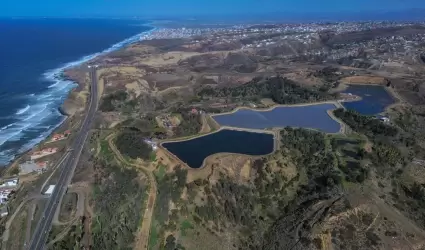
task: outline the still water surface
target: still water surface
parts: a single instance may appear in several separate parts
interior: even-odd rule
[[[336,109],[335,104],[326,103],[321,104],[304,106],[299,106],[277,107],[271,110],[265,111],[261,111],[246,109],[240,109],[234,113],[218,115],[213,116],[213,119],[222,126],[225,126],[254,129],[261,129],[274,128],[278,127],[283,128],[288,126],[300,128],[315,129],[329,133],[336,133],[340,131],[340,124],[328,115],[327,111],[330,110]]]
[[[202,166],[204,159],[211,155],[218,153],[235,153],[256,156],[265,155],[273,152],[274,148],[274,137],[272,134],[241,131],[223,129],[215,133],[190,140],[178,142],[172,142],[164,143],[161,145],[188,165],[190,168],[199,168]]]
[[[362,99],[358,101],[348,102],[342,103],[346,109],[354,110],[364,115],[375,115],[384,112],[387,107],[392,104],[395,103],[395,99],[391,95],[383,86],[371,85],[350,85],[343,93],[350,93],[357,96],[360,96]]]

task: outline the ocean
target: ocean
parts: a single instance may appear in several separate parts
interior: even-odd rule
[[[30,149],[45,138],[64,121],[65,117],[60,114],[58,109],[72,89],[77,86],[74,83],[60,78],[63,69],[85,62],[102,53],[106,53],[138,40],[141,33],[148,32],[153,29],[144,21],[139,20],[67,19],[0,19],[0,86],[0,166],[5,166],[17,155]]]

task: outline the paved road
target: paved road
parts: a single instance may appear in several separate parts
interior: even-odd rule
[[[88,110],[85,117],[79,132],[76,137],[72,145],[72,150],[71,152],[60,168],[60,174],[58,182],[49,200],[43,213],[43,217],[39,221],[36,228],[28,248],[26,249],[35,250],[40,250],[44,248],[51,226],[54,214],[63,196],[64,195],[71,180],[75,169],[78,162],[84,145],[89,133],[91,125],[97,109],[98,101],[97,78],[95,69],[91,69],[90,73],[91,81],[91,92]]]

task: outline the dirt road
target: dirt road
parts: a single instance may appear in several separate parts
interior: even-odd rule
[[[107,137],[108,143],[111,149],[114,153],[118,160],[125,164],[125,165],[132,166],[136,167],[142,170],[149,179],[149,185],[150,185],[147,205],[143,212],[143,220],[142,225],[139,229],[137,233],[134,249],[139,250],[148,249],[149,238],[152,221],[154,209],[156,201],[157,191],[157,184],[153,173],[154,169],[153,167],[147,167],[141,164],[131,163],[126,160],[115,146],[113,142],[115,135],[113,134]]]

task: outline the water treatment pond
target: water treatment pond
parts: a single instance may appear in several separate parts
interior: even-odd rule
[[[343,93],[350,93],[357,96],[360,96],[362,99],[358,101],[348,102],[343,103],[344,107],[348,109],[354,110],[364,115],[375,115],[384,112],[387,107],[392,104],[396,101],[388,91],[383,86],[371,85],[350,85]]]
[[[182,161],[192,168],[199,168],[202,166],[204,159],[211,155],[218,153],[235,153],[256,156],[266,155],[272,153],[274,149],[274,137],[272,134],[241,131],[223,129],[215,133],[185,141],[163,143],[162,146],[176,156]]]
[[[222,126],[237,127],[241,128],[258,129],[274,128],[278,127],[281,128],[289,126],[292,127],[315,129],[329,133],[335,133],[339,132],[341,127],[339,123],[330,117],[326,111],[336,109],[335,104],[326,103],[320,104],[302,106],[298,106],[276,107],[271,110],[264,111],[245,109],[240,109],[233,113],[214,115],[213,118],[216,122]]]

